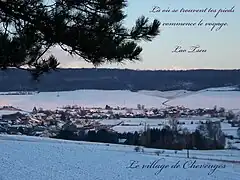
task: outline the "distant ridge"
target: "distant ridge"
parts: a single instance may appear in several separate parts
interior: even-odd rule
[[[33,81],[30,74],[26,71],[14,69],[9,69],[5,71],[0,71],[0,84],[1,82],[0,90],[1,92],[14,91],[62,91],[82,89],[91,89],[114,90],[129,90],[133,91],[144,90],[158,90],[162,91],[173,90],[186,90],[195,91],[209,88],[229,86],[235,86],[239,87],[240,83],[240,70],[220,70],[208,69],[186,70],[135,70],[127,69],[85,68],[80,69],[72,68],[70,69],[59,69],[55,72],[45,74],[40,78],[40,82]]]

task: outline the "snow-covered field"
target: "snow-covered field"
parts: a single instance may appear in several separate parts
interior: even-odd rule
[[[148,180],[146,179],[183,180],[238,180],[240,176],[240,164],[235,160],[240,160],[240,152],[227,150],[219,151],[190,151],[190,159],[186,159],[186,151],[178,151],[175,155],[174,151],[168,150],[157,156],[154,149],[147,149],[143,152],[135,152],[133,146],[109,145],[99,143],[77,142],[31,137],[21,136],[12,136],[0,135],[0,180],[7,180],[76,180],[82,179],[89,180]],[[155,161],[155,165],[150,164]],[[230,162],[231,159],[236,162]],[[194,165],[191,164],[195,161]]]
[[[162,91],[139,91],[140,94],[150,95],[151,96],[160,97],[168,99],[165,104],[169,106],[182,106],[195,109],[196,108],[212,108],[216,105],[218,107],[224,107],[224,108],[229,110],[240,111],[240,91],[235,91],[235,87],[222,87],[218,88],[210,88],[203,90],[194,92],[190,91],[183,90],[169,91],[164,92]]]
[[[224,150],[204,151],[190,150],[190,159],[186,158],[187,151],[180,151],[166,150],[158,156],[155,149],[144,149],[144,152],[135,152],[133,146],[118,145],[84,142],[67,141],[35,137],[17,136],[0,135],[0,180],[73,180],[85,179],[88,180],[144,180],[148,179],[181,180],[238,180],[240,176],[240,151],[234,150]],[[227,91],[233,89],[225,88],[214,88],[195,92],[183,91],[183,90],[167,92],[153,91],[142,91],[138,92],[120,91],[82,90],[66,92],[47,92],[30,95],[0,95],[0,106],[10,105],[28,111],[32,110],[34,106],[46,109],[55,109],[62,106],[69,105],[75,105],[93,107],[105,107],[107,104],[114,107],[121,106],[136,108],[138,103],[146,106],[144,107],[164,107],[164,102],[168,105],[174,105],[183,106],[191,108],[213,108],[215,105],[227,109],[240,110],[240,91]],[[144,129],[144,124],[149,124],[150,127],[160,127],[168,122],[167,120],[127,118],[123,120],[98,120],[103,124],[113,125],[121,123],[121,124],[112,128],[119,132],[132,132]],[[222,129],[226,134],[236,136],[236,130],[228,124],[222,122]],[[198,124],[195,120],[193,124],[190,124],[191,120],[183,119],[178,120],[186,123],[181,127],[186,127],[190,130],[194,130]],[[14,113],[13,111],[2,111],[2,114],[7,114]],[[133,161],[138,162],[138,164],[132,164],[133,169],[129,167]],[[155,160],[156,164],[150,166]],[[194,161],[196,161],[194,165],[190,166]],[[210,163],[212,166],[205,166]]]
[[[110,90],[78,90],[74,91],[52,92],[42,92],[30,95],[0,95],[0,106],[9,105],[16,107],[26,110],[32,110],[33,106],[54,109],[61,106],[68,105],[77,105],[89,107],[104,107],[108,105],[115,107],[125,107],[136,108],[137,104],[141,104],[148,108],[154,107],[159,108],[164,107],[163,102],[167,103],[164,105],[177,106],[183,106],[191,108],[212,108],[216,105],[218,107],[224,107],[225,109],[240,110],[240,91],[232,91],[235,89],[227,86],[222,88],[211,88],[195,92],[188,91],[184,90],[168,91],[164,92],[162,91],[147,91],[145,90],[137,92],[133,92],[125,90],[118,90],[114,91]]]
[[[167,102],[166,104],[168,105],[175,106],[184,106],[190,108],[212,108],[216,105],[218,107],[224,107],[225,109],[240,110],[240,91],[212,91],[208,90],[210,91],[205,91],[197,92],[194,94],[189,95],[187,96],[176,98]]]
[[[76,105],[88,107],[104,107],[107,105],[113,106],[136,108],[138,104],[144,104],[147,108],[155,107],[159,107],[157,108],[163,107],[162,103],[167,100],[164,98],[151,96],[137,93],[138,92],[124,91],[119,90],[115,91],[91,90],[77,90],[75,91],[65,91],[57,93],[58,92],[40,92],[39,94],[29,95],[0,95],[0,106],[9,105],[20,108],[26,110],[32,110],[34,106],[38,107],[42,107],[45,109],[49,108],[51,109],[55,109],[62,106],[69,105]]]
[[[235,91],[235,87],[221,87],[219,88],[210,88],[203,90],[194,92],[192,91],[181,90],[171,91],[165,91],[167,92],[161,91],[139,91],[140,94],[143,94],[158,97],[166,98],[167,100],[164,104],[171,106],[182,106],[190,108],[212,108],[216,105],[218,107],[224,107],[225,109],[237,111],[238,109],[240,112],[240,91]]]

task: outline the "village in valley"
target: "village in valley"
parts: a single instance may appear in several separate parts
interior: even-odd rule
[[[15,108],[11,106],[5,106],[1,107],[0,133],[3,134],[35,136],[46,137],[56,137],[60,131],[66,130],[75,133],[87,133],[90,131],[95,131],[104,130],[108,132],[125,133],[133,133],[135,132],[142,133],[148,129],[161,129],[167,126],[171,126],[171,123],[176,125],[179,131],[189,131],[187,132],[195,131],[200,124],[205,124],[210,122],[219,124],[226,137],[235,143],[239,143],[240,127],[240,113],[235,113],[232,111],[228,111],[223,108],[217,108],[216,106],[211,109],[204,108],[192,109],[181,107],[168,107],[159,109],[157,108],[152,108],[148,109],[143,106],[145,105],[137,104],[136,108],[116,107],[111,107],[107,105],[103,108],[87,108],[76,106],[67,106],[54,110],[46,110],[34,107],[32,112],[25,112],[20,109]],[[118,138],[119,143],[124,143],[124,139]]]

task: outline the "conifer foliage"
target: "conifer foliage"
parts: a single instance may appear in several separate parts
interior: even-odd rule
[[[100,65],[107,62],[112,63],[120,63],[128,60],[133,61],[140,60],[140,54],[142,50],[138,43],[143,40],[148,41],[152,41],[159,33],[160,22],[157,19],[150,23],[148,18],[142,16],[137,19],[135,24],[132,28],[128,28],[123,24],[126,17],[124,9],[127,5],[127,1],[123,0],[0,0],[0,66],[3,70],[9,67],[22,68],[30,71],[37,76],[52,69],[56,69],[59,63],[53,55],[47,58],[42,58],[51,47],[59,46],[65,51],[72,55],[75,55],[96,66]]]

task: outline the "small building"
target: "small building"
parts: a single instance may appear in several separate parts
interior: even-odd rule
[[[5,114],[2,115],[2,120],[9,121],[15,121],[20,118],[25,117],[25,115],[20,113],[21,112],[16,112],[18,113],[8,114],[3,115]]]

